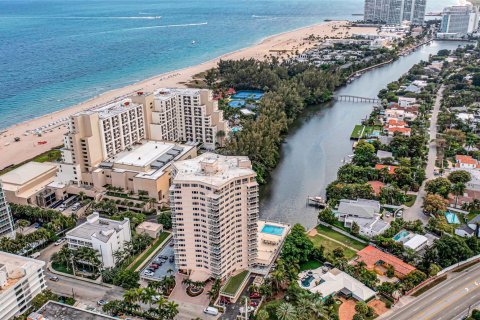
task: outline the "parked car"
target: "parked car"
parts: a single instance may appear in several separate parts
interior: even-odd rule
[[[60,279],[56,276],[51,276],[50,275],[49,280],[56,282],[60,281],[58,280]]]
[[[146,270],[142,273],[146,276],[147,276],[151,277],[154,276],[154,272],[147,270]]]
[[[257,307],[259,303],[257,302],[259,301],[251,301],[249,305],[253,307]]]
[[[34,223],[33,226],[36,230],[37,229],[41,227],[42,226],[38,223]]]
[[[172,263],[175,261],[175,258],[173,254],[171,257],[170,255],[169,262]]]
[[[97,303],[99,306],[103,306],[107,304],[109,302],[107,301],[102,299],[102,300],[97,301]]]
[[[261,297],[260,293],[256,292],[252,292],[249,297],[251,298],[249,299],[257,299],[261,298]]]
[[[65,204],[61,204],[58,208],[58,210],[63,211],[66,209],[66,205]]]
[[[206,314],[213,315],[213,316],[217,316],[219,313],[218,309],[213,307],[209,307],[205,308],[203,312]]]
[[[239,308],[240,314],[245,314],[246,312],[250,313],[254,311],[254,307],[250,306],[248,306],[246,310],[245,307],[241,307]]]
[[[35,252],[31,254],[30,257],[31,258],[35,259],[39,257],[40,256],[40,252]]]
[[[66,240],[65,238],[61,238],[57,240],[54,244],[56,246],[60,245],[66,241]]]

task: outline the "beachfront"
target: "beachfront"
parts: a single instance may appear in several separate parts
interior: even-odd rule
[[[15,125],[2,132],[0,138],[0,169],[32,158],[50,149],[63,144],[63,136],[67,129],[64,120],[74,113],[91,108],[129,95],[138,91],[150,92],[159,87],[183,87],[197,74],[214,67],[220,59],[247,59],[251,58],[262,59],[266,56],[273,55],[280,56],[297,51],[301,52],[313,46],[316,43],[304,39],[313,34],[318,37],[332,37],[343,38],[354,33],[377,33],[376,28],[346,27],[346,21],[333,21],[303,28],[269,37],[256,45],[230,53],[204,63],[183,69],[177,70],[154,77],[132,85],[110,91],[84,102],[66,109]],[[32,134],[36,130],[43,127],[42,137]],[[21,141],[15,142],[15,137],[19,137]]]

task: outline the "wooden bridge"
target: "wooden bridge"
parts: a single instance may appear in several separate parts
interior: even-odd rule
[[[335,95],[334,98],[335,100],[340,101],[354,102],[369,103],[379,103],[380,101],[380,99],[376,98],[365,97],[348,95]]]

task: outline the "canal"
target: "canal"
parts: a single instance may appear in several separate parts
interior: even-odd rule
[[[318,210],[305,205],[307,196],[325,196],[325,190],[328,184],[336,179],[337,170],[342,164],[342,160],[352,153],[352,143],[349,139],[352,129],[357,124],[371,112],[373,107],[372,103],[358,103],[334,101],[324,105],[309,108],[298,120],[293,126],[282,147],[281,160],[267,185],[262,188],[260,210],[261,218],[291,223],[299,223],[309,229],[315,225]],[[338,90],[336,94],[369,97],[376,97],[379,91],[389,83],[396,80],[414,65],[422,60],[427,60],[429,55],[437,53],[440,49],[455,49],[461,42],[436,41],[419,48],[414,52],[390,64],[368,72],[350,84]]]

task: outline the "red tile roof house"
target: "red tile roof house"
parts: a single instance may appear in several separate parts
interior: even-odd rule
[[[416,268],[406,263],[400,259],[390,254],[384,252],[370,245],[357,252],[357,258],[355,259],[355,263],[364,262],[367,270],[372,270],[381,275],[385,274],[388,266],[393,267],[395,276],[400,279],[403,278],[416,269]]]
[[[374,192],[375,196],[379,196],[381,192],[381,191],[385,186],[385,184],[383,182],[379,181],[368,181],[367,183],[371,186]]]
[[[397,166],[390,165],[376,164],[375,167],[376,170],[381,170],[385,168],[387,169],[389,174],[394,174],[396,169],[399,167]]]
[[[386,130],[389,136],[393,136],[396,132],[400,133],[402,135],[407,136],[411,136],[411,128],[397,127],[388,127]]]
[[[455,167],[465,169],[469,169],[480,168],[480,164],[477,160],[470,156],[462,155],[456,155],[455,160],[456,160]]]

